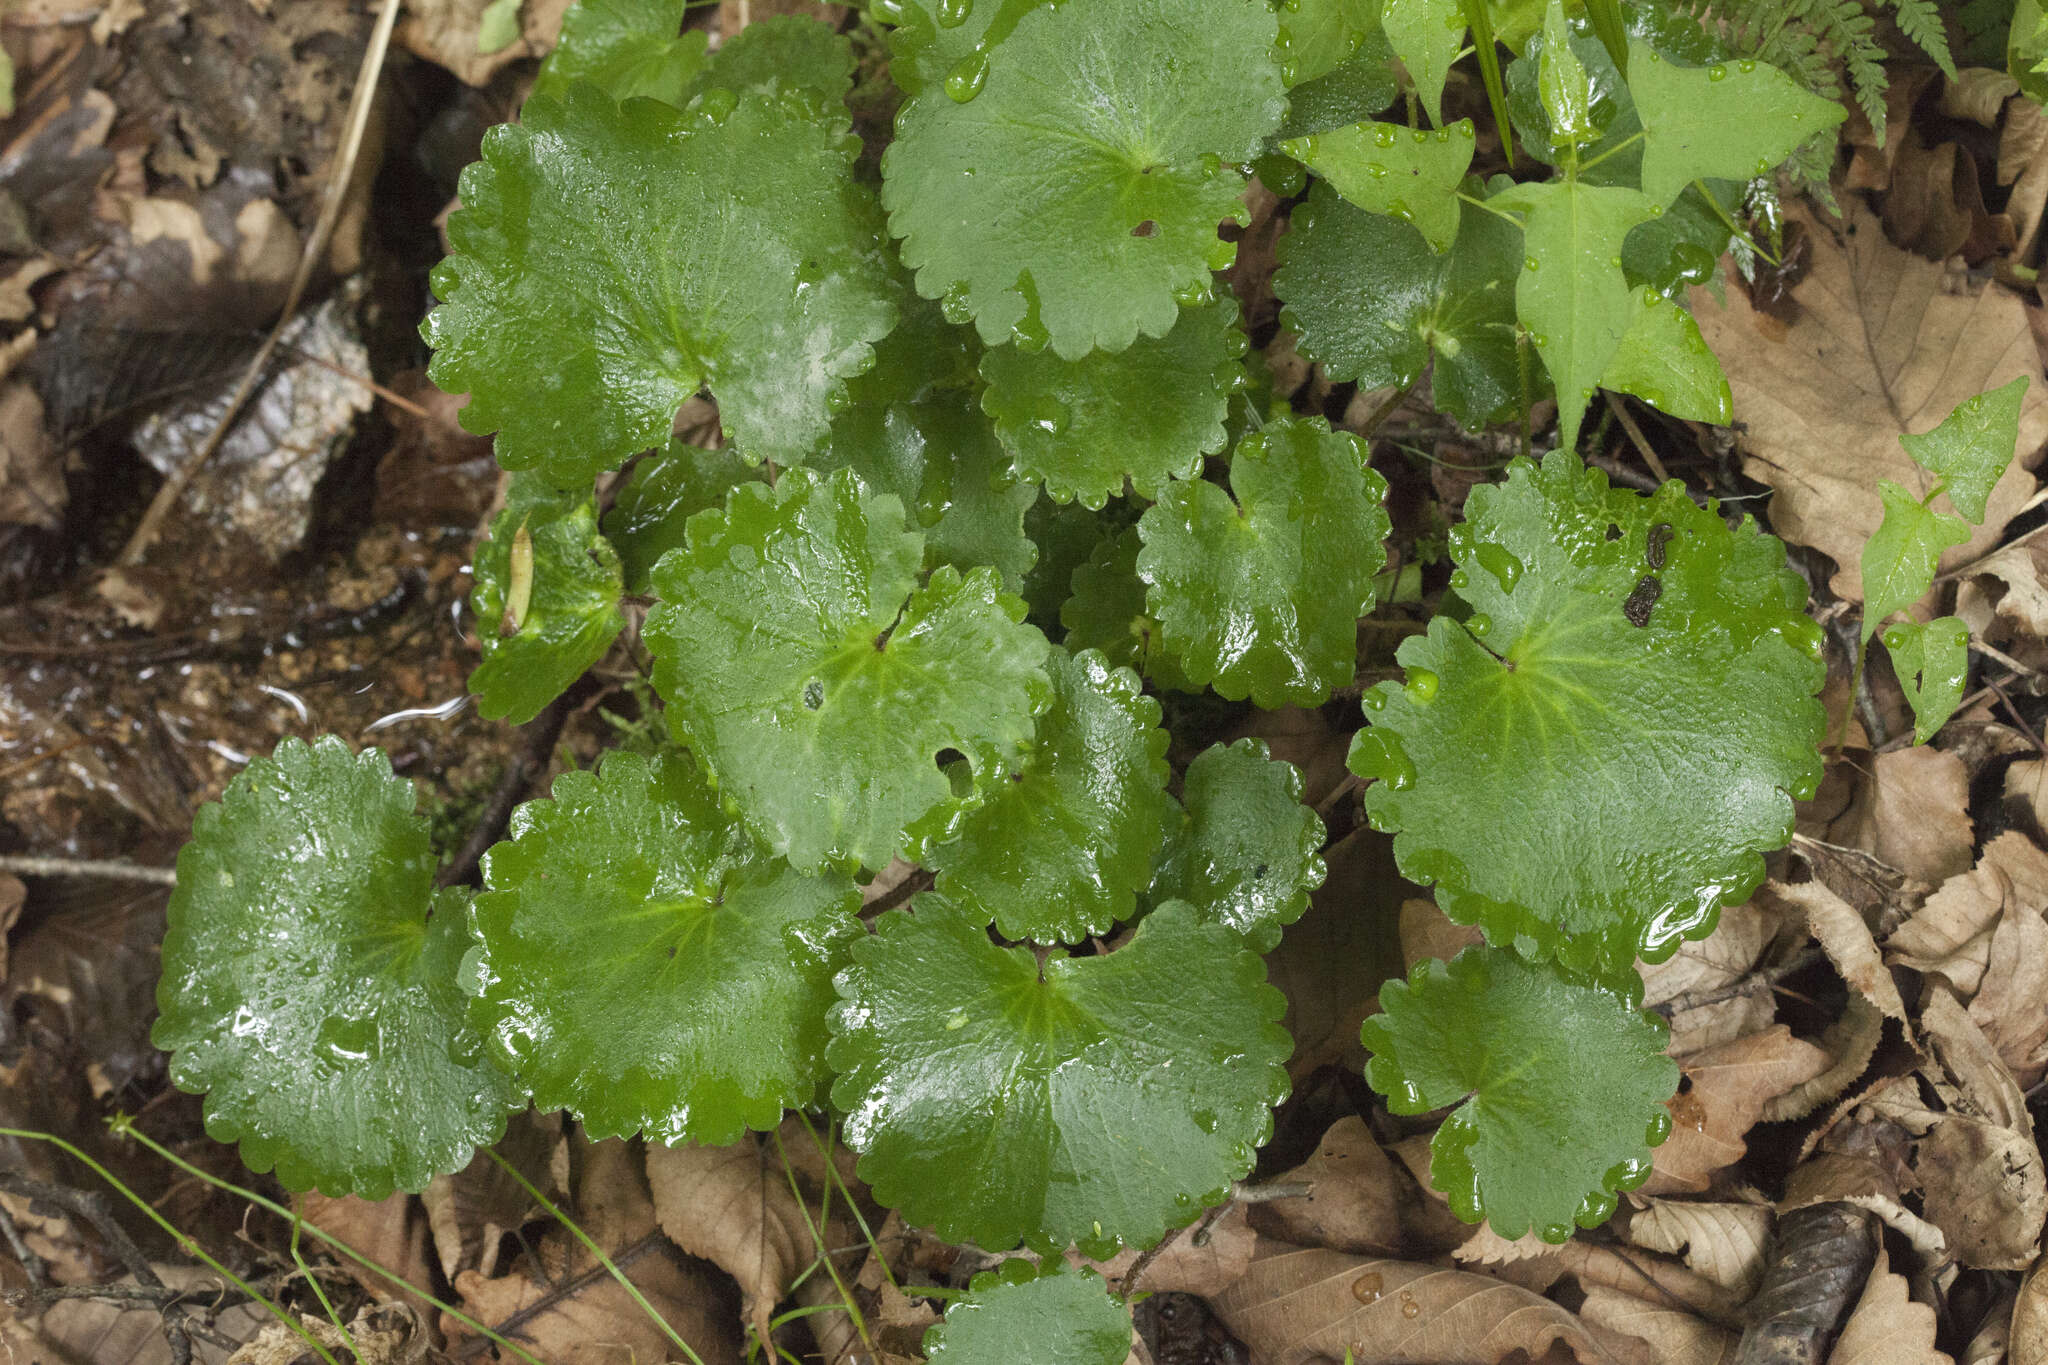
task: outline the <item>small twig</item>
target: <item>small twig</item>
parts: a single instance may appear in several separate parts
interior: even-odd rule
[[[1974,638],[1969,641],[1969,649],[1988,658],[2024,677],[2035,678],[2042,676],[2039,671],[2015,659],[1993,646]]]
[[[2002,686],[1993,681],[1990,686],[2011,717],[2019,731],[2032,745],[2042,757],[2048,758],[2048,744],[2044,744],[2042,738],[2024,718]]]
[[[90,736],[81,734],[62,744],[0,769],[0,781],[11,780],[32,771],[40,765],[90,742]]]
[[[202,466],[218,450],[244,406],[255,392],[327,248],[343,211],[373,105],[375,92],[400,6],[400,0],[385,0],[364,53],[344,131],[331,166],[319,217],[306,243],[275,325],[248,364],[208,437],[172,471],[156,494],[116,562],[123,566],[139,565],[159,535],[164,522]]]
[[[559,696],[522,729],[520,751],[510,760],[472,830],[454,859],[436,875],[436,885],[448,886],[466,881],[475,873],[485,852],[503,836],[514,808],[535,781],[545,771],[570,712],[573,689]]]
[[[1603,395],[1610,410],[1622,426],[1645,463],[1656,477],[1660,485],[1670,480],[1670,476],[1639,426],[1628,412],[1625,404],[1612,390],[1603,390]]]
[[[417,418],[431,421],[433,416],[423,406],[364,375],[360,374],[325,357],[290,343],[280,343],[302,362],[314,364],[367,389],[374,395]]]
[[[2044,522],[1979,556],[1963,564],[1934,576],[1933,583],[1937,585],[1971,574],[1987,561],[1997,555],[2026,542],[2048,530],[2048,522]],[[2044,489],[2026,504],[2020,511],[2030,510],[2048,498],[2048,489]]]
[[[39,1290],[47,1284],[45,1261],[27,1245],[12,1216],[4,1205],[0,1205],[0,1234],[22,1266],[30,1282],[31,1288]]]
[[[0,855],[0,873],[43,878],[74,878],[124,880],[167,886],[176,885],[176,869],[145,866],[121,860],[89,860],[29,855]]]
[[[1722,987],[1700,989],[1683,993],[1652,1007],[1668,1019],[1678,1014],[1747,995],[1759,988],[1776,988],[1781,980],[1820,960],[1822,955],[1818,948],[1810,947],[1775,967],[1755,969]]]
[[[165,1285],[118,1284],[82,1285],[59,1285],[11,1292],[4,1297],[14,1306],[39,1309],[59,1301],[82,1299],[145,1304],[162,1309],[199,1300],[202,1292]],[[204,1307],[209,1311],[217,1311],[246,1300],[240,1294],[221,1286],[215,1291],[204,1294]]]

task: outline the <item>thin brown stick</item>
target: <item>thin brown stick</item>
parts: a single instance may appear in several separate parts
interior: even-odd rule
[[[0,855],[0,873],[41,878],[69,878],[121,880],[172,886],[176,883],[176,869],[146,866],[119,860],[89,860],[29,855]]]
[[[305,246],[276,323],[242,374],[211,434],[169,476],[160,488],[116,561],[121,566],[139,565],[160,534],[164,522],[202,466],[218,450],[240,412],[256,390],[326,250],[343,211],[401,1],[385,0],[364,54],[344,132],[334,160],[319,218]]]
[[[6,781],[22,776],[49,761],[88,743],[91,737],[80,735],[65,743],[0,769],[0,781]]]
[[[1611,412],[1622,426],[1645,463],[1656,477],[1659,485],[1670,480],[1670,476],[1638,425],[1627,411],[1625,404],[1614,392],[1603,390],[1603,395]]]

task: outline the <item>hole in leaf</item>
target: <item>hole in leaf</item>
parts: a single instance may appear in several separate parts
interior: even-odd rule
[[[1150,238],[1157,235],[1158,229],[1156,221],[1148,219],[1141,222],[1131,230],[1131,236],[1139,238]]]
[[[1616,524],[1610,522],[1606,529],[1605,536],[1606,540],[1610,542],[1621,539],[1623,534],[1621,528]]]

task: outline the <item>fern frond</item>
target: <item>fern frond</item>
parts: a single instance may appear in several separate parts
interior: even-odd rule
[[[1941,12],[1934,0],[1895,0],[1895,18],[1901,32],[1931,58],[1952,80],[1956,73]]]

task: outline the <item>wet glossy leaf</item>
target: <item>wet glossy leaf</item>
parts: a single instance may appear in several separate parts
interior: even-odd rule
[[[751,458],[799,459],[819,442],[844,379],[871,363],[871,347],[895,322],[870,199],[854,181],[844,136],[809,114],[804,100],[720,94],[689,114],[652,101],[618,104],[579,84],[561,101],[529,100],[521,124],[495,127],[461,181],[462,208],[448,222],[454,253],[434,271],[434,291],[445,301],[425,322],[436,384],[473,395],[461,418],[472,431],[498,433],[496,456],[509,469],[538,469],[559,486],[574,486],[642,451],[667,445],[675,408],[708,384],[732,444]]]
[[[1040,719],[1032,751],[1006,782],[998,782],[985,801],[963,819],[958,837],[927,855],[941,892],[992,917],[1005,938],[1042,942],[1073,942],[1104,932],[1131,913],[1160,846],[1167,812],[1167,732],[1159,727],[1160,710],[1129,669],[1113,669],[1093,650],[1073,657],[1056,648],[1048,659],[1054,701]]]
[[[434,891],[435,860],[410,781],[394,777],[382,750],[352,754],[340,740],[327,736],[311,746],[291,738],[237,775],[220,802],[203,806],[178,861],[178,884],[169,904],[154,1042],[172,1053],[170,1075],[180,1089],[207,1093],[206,1130],[217,1142],[240,1143],[244,1163],[292,1188],[381,1199],[396,1189],[419,1190],[434,1176],[463,1168],[477,1146],[495,1142],[519,1096],[509,1078],[484,1057],[483,1037],[467,1021],[456,969],[469,946],[460,891]]]
[[[1525,263],[1516,285],[1517,315],[1531,335],[1552,379],[1559,403],[1560,445],[1575,448],[1583,412],[1642,306],[1629,287],[1620,261],[1623,242],[1631,229],[1651,216],[1653,201],[1636,190],[1563,180],[1514,185],[1490,201],[1497,207],[1525,210]]]
[[[1270,1106],[1284,1096],[1288,1039],[1277,1023],[1285,1003],[1235,935],[1175,902],[1154,909],[1125,944],[1107,955],[1073,959],[1054,951],[1041,966],[1029,950],[992,944],[982,915],[930,893],[882,917],[839,978],[828,1058],[839,1074],[831,1093],[847,1116],[845,1132],[878,1199],[949,1241],[971,1241],[986,1249],[1079,1243],[1105,1255],[1117,1244],[1147,1245],[1218,1198],[1247,1171],[1271,1124]]]
[[[1447,963],[1425,958],[1405,981],[1391,980],[1380,989],[1382,1013],[1365,1022],[1362,1041],[1373,1054],[1365,1074],[1396,1114],[1418,1114],[1457,1104],[1431,1140],[1430,1180],[1464,1221],[1487,1220],[1494,1232],[1511,1241],[1533,1229],[1547,1242],[1565,1241],[1575,1224],[1594,1227],[1614,1212],[1616,1192],[1637,1186],[1650,1174],[1649,1150],[1671,1132],[1666,1103],[1677,1089],[1678,1067],[1663,1055],[1669,1029],[1660,1018],[1640,1008],[1640,984],[1631,972],[1626,990],[1576,976],[1551,963],[1532,963],[1510,949],[1475,945]]]
[[[1235,251],[1215,233],[1224,218],[1243,221],[1242,178],[1230,165],[1256,156],[1285,109],[1278,70],[1270,58],[1276,19],[1260,0],[1084,0],[1030,9],[993,49],[947,77],[948,88],[926,87],[903,108],[884,159],[883,201],[921,294],[948,298],[950,316],[973,319],[985,341],[1047,344],[1068,360],[1094,349],[1123,350],[1140,334],[1163,337],[1175,321],[1178,297],[1208,290],[1211,271],[1228,265]]]
[[[1281,142],[1280,147],[1328,181],[1346,201],[1375,214],[1383,214],[1415,225],[1435,252],[1448,250],[1457,234],[1461,217],[1457,189],[1469,166],[1476,143],[1474,125],[1468,118],[1432,132],[1384,123],[1362,123]]]
[[[1158,621],[1147,612],[1145,583],[1137,574],[1137,562],[1143,543],[1136,525],[1099,541],[1087,561],[1072,573],[1072,593],[1060,611],[1069,649],[1099,649],[1112,664],[1133,667],[1157,688],[1193,692],[1201,689],[1187,678],[1175,655],[1166,647]]]
[[[739,94],[783,91],[807,94],[819,112],[840,123],[849,117],[842,103],[852,81],[856,62],[851,42],[831,25],[804,14],[760,16],[724,40],[690,91],[694,96],[716,86]]]
[[[696,752],[756,835],[802,870],[849,859],[877,869],[924,834],[935,835],[979,794],[957,793],[936,760],[948,748],[965,756],[981,782],[993,781],[1023,756],[1037,713],[1049,703],[1044,636],[1021,622],[1023,603],[1004,593],[993,570],[940,568],[918,586],[924,539],[909,527],[896,497],[866,492],[849,470],[825,476],[793,468],[773,488],[749,483],[733,490],[726,508],[692,519],[685,548],[666,555],[652,576],[662,602],[650,613],[645,632],[673,733]]]
[[[1593,141],[1599,134],[1591,115],[1591,89],[1587,71],[1573,50],[1561,0],[1549,0],[1543,27],[1544,42],[1539,60],[1538,93],[1550,126],[1550,140],[1553,147],[1578,146]]]
[[[1521,402],[1525,366],[1534,399],[1543,382],[1536,356],[1522,357],[1517,346],[1513,280],[1523,263],[1522,233],[1504,218],[1466,205],[1461,228],[1449,254],[1436,255],[1413,226],[1348,205],[1328,186],[1318,185],[1294,213],[1290,230],[1281,240],[1274,289],[1285,302],[1284,323],[1299,333],[1302,353],[1322,363],[1332,381],[1355,381],[1364,389],[1414,384],[1433,360],[1431,388],[1437,406],[1472,430],[1509,418]]]
[[[1133,522],[1136,512],[1118,501],[1096,511],[1076,502],[1061,504],[1041,495],[1025,513],[1025,531],[1040,553],[1025,581],[1024,595],[1032,622],[1058,637],[1062,609],[1072,594],[1074,572],[1087,562],[1099,542],[1113,538],[1116,530]],[[1142,611],[1142,585],[1138,585],[1139,603]]]
[[[1733,410],[1731,387],[1717,359],[1706,345],[1689,310],[1647,286],[1638,292],[1639,305],[1601,379],[1601,386],[1637,396],[1667,414],[1686,420],[1722,424],[1730,422]]]
[[[1155,899],[1188,901],[1207,917],[1243,934],[1255,952],[1267,953],[1279,944],[1282,928],[1300,918],[1308,905],[1309,894],[1324,882],[1325,865],[1320,852],[1326,832],[1321,818],[1302,802],[1303,776],[1290,762],[1272,759],[1265,741],[1250,738],[1204,750],[1186,769],[1181,792],[1187,819],[1171,836],[1151,892]]]
[[[1394,52],[1411,75],[1417,94],[1433,123],[1442,123],[1441,102],[1443,88],[1451,65],[1465,45],[1467,27],[1460,0],[1383,0],[1381,24]]]
[[[1175,482],[1140,520],[1139,576],[1148,584],[1147,605],[1187,677],[1234,701],[1249,696],[1260,706],[1316,705],[1355,676],[1357,621],[1373,606],[1373,578],[1384,562],[1386,482],[1366,466],[1364,445],[1354,437],[1315,419],[1276,421],[1240,442],[1231,460],[1231,494],[1207,481]]]
[[[1279,33],[1275,48],[1285,85],[1292,87],[1320,78],[1357,56],[1371,38],[1380,37],[1379,0],[1288,0],[1280,6]]]
[[[1356,55],[1325,74],[1290,88],[1288,112],[1275,136],[1288,138],[1297,137],[1374,119],[1391,105],[1401,90],[1394,73],[1393,55],[1384,35],[1376,29],[1370,33]]]
[[[647,96],[679,107],[707,59],[708,34],[701,30],[681,32],[688,0],[580,0],[565,11],[558,43],[540,67],[531,94],[559,100],[575,81],[594,83],[615,101]]]
[[[1960,518],[1933,510],[1905,488],[1889,480],[1878,481],[1884,511],[1880,525],[1865,544],[1861,558],[1864,603],[1862,637],[1866,642],[1892,614],[1910,607],[1928,593],[1942,552],[1971,538],[1968,526]]]
[[[1925,623],[1908,620],[1885,628],[1882,638],[1914,714],[1916,744],[1927,743],[1955,711],[1960,702],[1968,679],[1969,633],[1967,625],[1957,617],[1944,617]]]
[[[2029,382],[2023,375],[1998,388],[1961,402],[1934,430],[1923,435],[1903,434],[1899,440],[1917,464],[1942,478],[1942,488],[1957,511],[1971,524],[1982,524],[1990,492],[2012,460],[2017,442],[2021,407]]]
[[[627,589],[637,594],[649,591],[651,569],[663,553],[684,544],[684,529],[690,517],[708,508],[722,506],[731,488],[741,483],[760,480],[765,472],[729,450],[707,450],[673,440],[666,449],[639,462],[601,521],[604,537],[618,553]]]
[[[1564,451],[1538,465],[1515,461],[1505,484],[1475,488],[1453,539],[1454,588],[1474,609],[1464,625],[1442,614],[1398,650],[1408,684],[1382,683],[1365,694],[1368,727],[1353,742],[1351,770],[1372,780],[1365,806],[1375,826],[1396,833],[1395,854],[1406,876],[1436,884],[1439,904],[1454,921],[1479,924],[1492,942],[1560,956],[1577,969],[1624,970],[1635,956],[1662,961],[1685,939],[1709,933],[1723,904],[1739,903],[1763,877],[1763,853],[1791,836],[1794,796],[1809,797],[1820,779],[1820,629],[1803,614],[1804,583],[1786,568],[1783,546],[1747,521],[1733,531],[1672,482],[1651,497],[1615,489]]]
[[[472,605],[482,658],[467,682],[482,717],[523,723],[533,718],[603,656],[626,623],[618,605],[623,583],[619,556],[599,532],[594,498],[555,491],[535,475],[518,475],[509,486],[506,504],[475,551]]]
[[[968,1296],[949,1304],[944,1320],[926,1331],[924,1345],[930,1365],[1006,1365],[1025,1358],[1037,1365],[1122,1365],[1132,1348],[1130,1312],[1110,1296],[1102,1279],[1091,1271],[1072,1269],[1056,1262],[1040,1274],[1026,1259],[1018,1258],[973,1278]]]
[[[1809,92],[1776,67],[1749,59],[1697,68],[1680,67],[1638,40],[1631,43],[1628,83],[1644,128],[1641,188],[1658,205],[1669,205],[1692,179],[1706,177],[1745,179],[1767,173],[1808,139],[1839,124],[1847,115],[1842,105]]]
[[[1127,479],[1143,497],[1155,497],[1171,477],[1188,478],[1199,472],[1203,456],[1223,449],[1229,395],[1242,384],[1246,339],[1234,325],[1238,311],[1234,299],[1226,298],[1208,306],[1183,310],[1165,337],[1140,337],[1121,352],[1095,352],[1071,362],[1048,349],[1033,354],[1014,346],[991,348],[980,362],[988,386],[982,401],[1021,479],[1041,482],[1056,501],[1077,499],[1092,509],[1123,493]]]
[[[515,813],[509,838],[486,854],[484,892],[473,902],[472,921],[481,945],[470,972],[480,996],[472,1012],[506,1068],[519,1076],[542,1111],[568,1109],[595,1138],[643,1133],[664,1143],[735,1141],[745,1129],[773,1130],[785,1108],[808,1104],[823,1076],[824,1018],[847,941],[858,932],[859,890],[845,873],[808,877],[769,857],[729,813],[688,755],[643,756],[614,750],[596,773],[568,771],[555,780],[552,799],[527,803]]]

